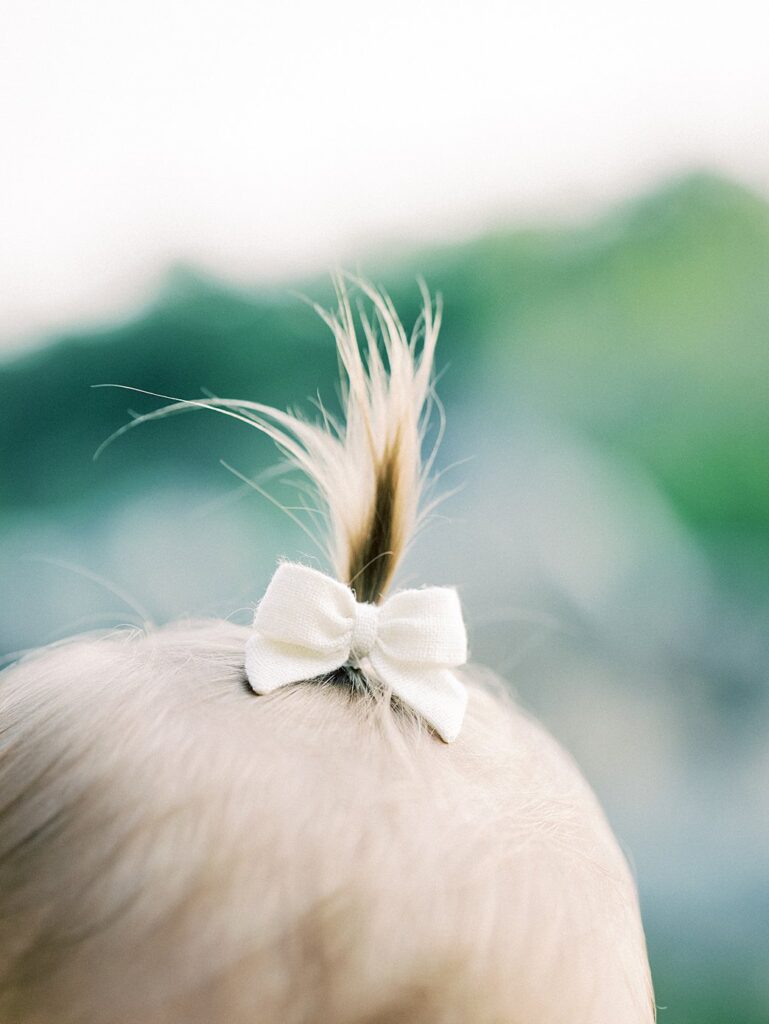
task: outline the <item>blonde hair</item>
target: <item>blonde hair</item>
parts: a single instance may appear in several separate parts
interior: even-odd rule
[[[452,746],[440,744],[420,720],[372,687],[351,687],[345,674],[256,696],[246,687],[242,656],[249,630],[223,621],[202,621],[81,638],[35,653],[0,676],[0,1024],[105,1024],[203,1022],[280,1024],[466,1024],[641,1024],[655,1017],[645,947],[631,873],[594,797],[571,761],[543,729],[514,706],[501,685],[477,668],[465,673],[470,702],[461,735]],[[418,521],[425,471],[419,458],[439,318],[427,298],[419,330],[408,339],[388,299],[364,285],[376,320],[362,319],[365,353],[362,357],[347,289],[340,284],[338,313],[328,316],[346,379],[341,423],[324,414],[318,424],[250,402],[192,402],[244,420],[271,435],[326,499],[330,564],[367,601],[383,596]]]

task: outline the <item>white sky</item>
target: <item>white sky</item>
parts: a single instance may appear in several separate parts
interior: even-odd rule
[[[701,165],[722,171],[769,193],[769,4],[736,0],[730,4],[681,0],[554,0],[450,2],[246,2],[239,0],[4,0],[0,33],[0,345],[8,346],[62,324],[114,315],[148,294],[167,263],[182,259],[242,281],[321,269],[385,241],[450,237],[504,220],[581,215],[669,174]]]

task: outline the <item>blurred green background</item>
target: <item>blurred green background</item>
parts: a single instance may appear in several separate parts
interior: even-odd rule
[[[574,753],[603,801],[638,875],[662,1024],[768,1024],[769,1012],[769,207],[763,199],[719,177],[701,173],[672,181],[579,227],[497,231],[462,243],[371,258],[358,268],[388,290],[408,326],[419,311],[418,274],[445,299],[445,317],[438,359],[448,426],[439,461],[450,496],[410,557],[404,578],[459,584],[469,620],[473,657],[502,673],[520,697]],[[0,364],[0,646],[7,655],[81,630],[188,614],[234,615],[246,621],[280,554],[314,556],[301,530],[224,470],[221,459],[249,476],[267,472],[277,458],[268,441],[226,418],[200,412],[145,425],[91,459],[99,444],[132,415],[158,405],[145,396],[90,385],[121,384],[187,398],[211,393],[297,407],[317,393],[334,405],[336,361],[328,330],[288,286],[244,289],[179,266],[169,271],[151,304],[121,323],[65,334]],[[326,304],[333,300],[328,279],[295,281],[295,288]],[[284,483],[267,475],[265,487],[285,499]]]

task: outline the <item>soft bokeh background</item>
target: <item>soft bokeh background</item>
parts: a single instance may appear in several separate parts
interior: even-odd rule
[[[315,556],[298,527],[221,468],[222,459],[287,499],[284,483],[268,474],[276,455],[255,432],[214,415],[194,414],[144,426],[91,460],[100,442],[152,399],[91,384],[118,383],[193,399],[205,392],[293,406],[318,392],[333,405],[335,360],[328,332],[293,290],[330,302],[327,268],[341,261],[388,288],[407,323],[418,312],[417,274],[445,296],[445,324],[439,357],[448,426],[439,462],[450,496],[414,551],[403,578],[460,584],[476,659],[495,667],[577,757],[600,796],[637,872],[663,1024],[767,1024],[769,1013],[769,78],[766,67],[767,16],[763,5],[686,3],[476,4],[225,4],[149,0],[6,3],[0,67],[5,153],[0,170],[0,650],[7,655],[81,630],[193,613],[247,616],[280,554]]]

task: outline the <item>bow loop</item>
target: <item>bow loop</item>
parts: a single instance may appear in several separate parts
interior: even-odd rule
[[[455,667],[465,663],[467,656],[467,639],[459,599],[455,589],[431,587],[415,590],[407,590],[394,594],[382,608],[379,633],[380,646],[400,661],[418,663],[426,662],[447,667]]]
[[[465,688],[452,671],[467,661],[467,639],[457,592],[452,589],[435,587],[397,592],[380,606],[356,602],[352,589],[316,570],[293,563],[280,564],[256,610],[252,634],[246,645],[246,671],[252,690],[262,695],[280,687],[324,676],[348,664],[358,665],[365,659],[379,682],[426,720],[447,743],[459,733],[467,700]]]
[[[355,598],[349,588],[318,571],[301,565],[285,562],[279,565],[255,613],[253,628],[263,636],[286,644],[308,647],[324,652],[339,651],[349,643],[356,609]]]

